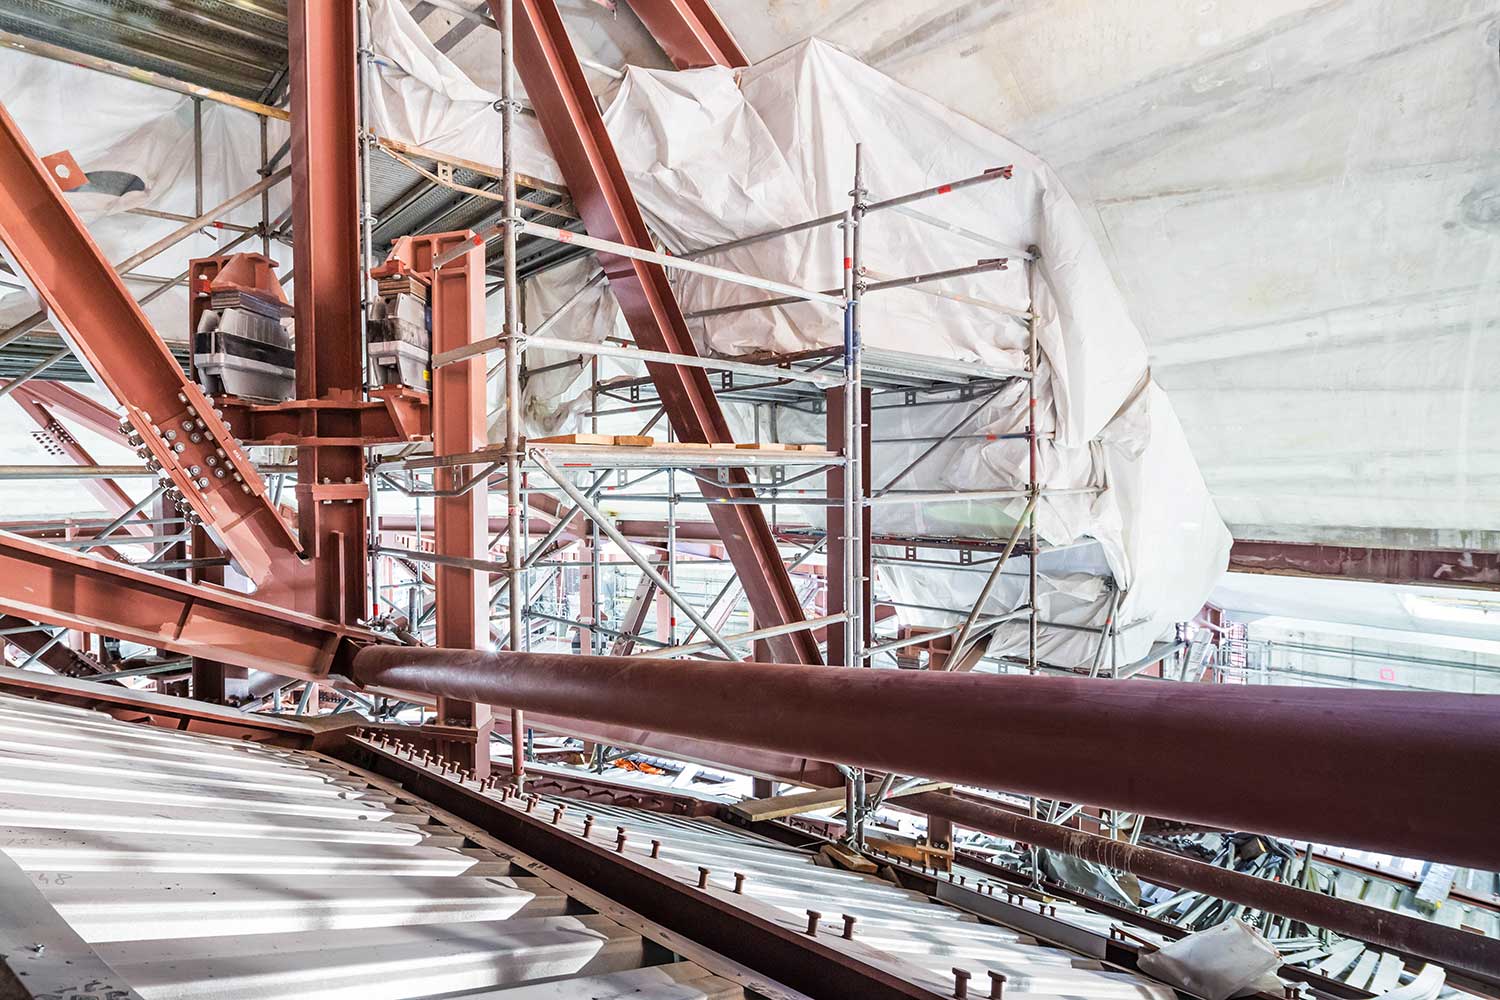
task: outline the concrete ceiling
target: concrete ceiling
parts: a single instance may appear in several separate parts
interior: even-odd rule
[[[1078,0],[776,0],[715,5],[753,60],[815,34],[1032,149],[1052,164],[1084,207],[1151,349],[1154,373],[1169,391],[1222,513],[1238,537],[1483,546],[1485,529],[1500,525],[1500,255],[1500,157],[1493,140],[1500,128],[1500,0],[1138,0],[1129,4]]]

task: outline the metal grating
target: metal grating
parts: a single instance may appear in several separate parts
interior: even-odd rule
[[[100,961],[145,1000],[248,1000],[252,997],[389,1000],[457,994],[470,1000],[634,996],[681,1000],[731,1000],[745,996],[741,987],[695,963],[675,960],[640,923],[608,917],[572,883],[563,888],[522,855],[486,850],[426,812],[419,801],[399,797],[316,755],[120,722],[97,712],[0,695],[0,945],[38,932],[15,921],[25,899],[38,893]],[[32,966],[47,955],[34,947],[26,956]]]

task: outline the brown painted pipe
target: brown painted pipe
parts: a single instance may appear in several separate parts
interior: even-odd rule
[[[982,675],[645,658],[370,646],[356,654],[351,671],[358,682],[619,725],[1163,817],[1493,870],[1500,869],[1500,796],[1482,792],[1486,776],[1500,775],[1500,697],[1476,695]]]
[[[1494,984],[1500,984],[1500,940],[1262,878],[1255,877],[1165,852],[1041,821],[950,794],[927,792],[903,797],[901,807],[944,817],[959,825],[1137,875],[1155,883],[1195,891],[1287,917],[1371,944],[1421,957]]]

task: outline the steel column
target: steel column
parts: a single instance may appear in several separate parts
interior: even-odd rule
[[[1500,797],[1473,794],[1472,775],[1500,772],[1500,701],[1488,696],[1275,687],[1125,683],[1101,680],[878,670],[817,670],[786,665],[371,646],[356,654],[353,677],[361,683],[454,696],[877,769],[1207,824],[1490,869],[1500,865]]]
[[[485,319],[484,250],[472,241],[472,231],[401,239],[392,254],[407,258],[414,272],[430,279],[432,346],[434,353],[468,345],[483,336]],[[487,445],[486,369],[483,357],[476,357],[432,372],[432,414],[435,456],[469,453]],[[488,573],[479,570],[440,563],[433,567],[436,589],[436,643],[441,646],[483,650],[489,646]],[[480,560],[488,556],[488,488],[483,476],[474,487],[453,496],[441,496],[435,500],[435,550],[438,555]],[[489,705],[440,697],[437,701],[438,724],[473,731],[474,740],[439,741],[439,751],[484,778],[490,774],[489,735],[493,728]],[[434,470],[435,489],[457,493],[465,470],[457,468]],[[434,257],[464,244],[469,252],[437,272],[430,270]]]
[[[654,247],[553,0],[513,0],[517,71],[590,235],[645,250]],[[757,621],[767,625],[790,623],[805,617],[762,510],[749,504],[710,504],[710,512],[754,608]],[[695,356],[696,352],[683,315],[661,265],[601,254],[601,264],[639,348]],[[704,371],[651,362],[647,365],[679,439],[690,443],[727,443],[734,440]],[[815,639],[804,631],[770,639],[779,660],[812,664],[822,663]],[[701,487],[709,497],[751,497],[746,472],[732,469],[729,488]],[[488,0],[498,23],[503,14],[505,0]],[[709,470],[707,480],[716,481],[715,471]]]
[[[297,276],[296,313],[297,399],[356,403],[363,398],[363,346],[361,342],[360,234],[355,9],[353,0],[291,0],[288,6],[294,258]],[[299,574],[276,599],[327,619],[351,623],[369,614],[365,593],[367,488],[364,450],[351,444],[299,447],[297,494],[301,542],[312,561],[311,573]],[[311,409],[303,411],[304,434],[357,438],[355,420],[339,434]]]

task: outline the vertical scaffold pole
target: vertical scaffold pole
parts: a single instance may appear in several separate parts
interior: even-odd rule
[[[504,370],[506,402],[507,567],[510,649],[522,649],[524,589],[521,519],[524,515],[521,499],[521,422],[519,372],[522,347],[516,255],[518,213],[513,148],[514,122],[516,106],[514,94],[514,3],[501,4],[502,66],[501,91],[502,134],[502,188],[505,223],[503,237],[503,299],[506,345]],[[518,790],[524,782],[526,741],[523,712],[512,707],[510,717],[512,777]]]
[[[1027,659],[1029,672],[1035,674],[1038,669],[1038,565],[1039,557],[1036,519],[1040,496],[1040,487],[1038,481],[1038,434],[1037,411],[1038,351],[1035,313],[1036,299],[1033,288],[1030,296],[1027,350],[1028,391],[1027,436],[1029,449],[1028,462],[1028,485],[1029,503],[1026,515],[1028,528],[1028,576],[1029,606]],[[1027,264],[1029,283],[1035,285],[1037,264],[1034,259]]]
[[[373,131],[369,116],[372,32],[370,24],[368,0],[359,0],[357,11],[358,77],[358,154],[360,169],[360,228],[361,244],[360,261],[361,315],[359,324],[364,387],[367,398],[372,385],[373,374],[369,360],[369,318],[373,299],[371,274],[374,265],[372,192],[370,159]],[[378,498],[379,486],[376,463],[368,461],[372,453],[367,449],[366,473],[368,498],[367,515],[367,536],[370,615],[379,614],[379,517]],[[262,117],[262,159],[266,157],[266,120]]]
[[[845,361],[844,524],[844,558],[845,666],[860,667],[864,662],[863,632],[865,619],[862,540],[866,497],[862,488],[861,450],[863,433],[860,304],[863,289],[861,228],[866,206],[862,144],[856,142],[852,205],[845,219]],[[863,845],[863,769],[851,768],[846,776],[847,836],[852,847],[859,848]]]

